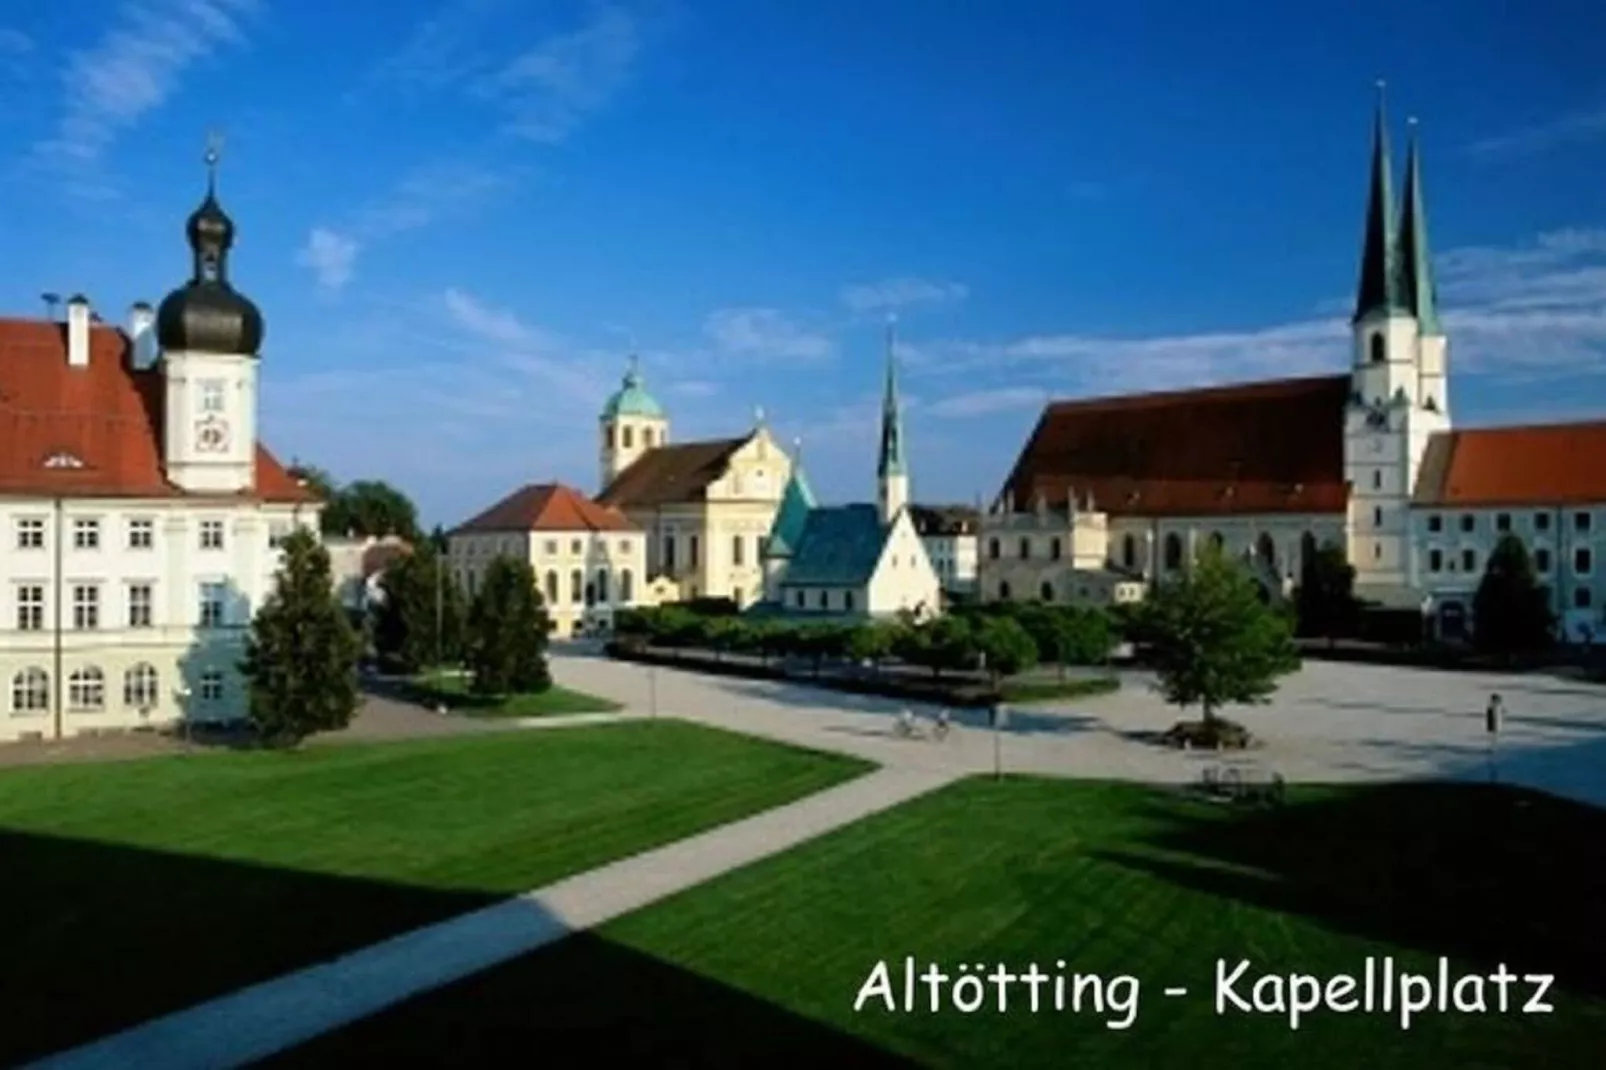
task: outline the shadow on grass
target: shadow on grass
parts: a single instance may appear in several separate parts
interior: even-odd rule
[[[494,1066],[555,1060],[563,1064],[752,1068],[761,1067],[903,1068],[920,1065],[743,992],[584,932],[558,943],[396,1007],[258,1065],[269,1067],[342,1067],[364,1065]]]
[[[1558,983],[1575,992],[1606,996],[1606,931],[1599,922],[1606,899],[1606,869],[1585,858],[1606,841],[1606,811],[1525,789],[1470,785],[1453,789],[1433,784],[1393,784],[1339,790],[1309,789],[1316,796],[1276,810],[1233,813],[1227,821],[1205,804],[1182,808],[1156,801],[1155,815],[1165,826],[1137,849],[1100,852],[1100,857],[1185,887],[1278,911],[1303,915],[1355,935],[1461,959],[1491,969],[1502,962],[1513,970],[1556,974]]]
[[[80,1045],[431,924],[504,902],[506,896],[429,888],[306,872],[80,840],[0,831],[0,909],[17,922],[8,928],[0,960],[0,1002],[7,1028],[0,1030],[0,1065],[13,1065]],[[859,1042],[756,999],[584,934],[451,988],[477,1004],[471,1033],[452,1019],[418,1018],[419,1032],[388,1042],[384,1028],[356,1027],[395,1063],[496,1064],[495,1053],[550,1047],[554,1032],[580,1037],[591,1052],[645,1054],[697,1065],[773,1065],[776,1057],[799,1056],[809,1065],[893,1065]],[[529,932],[561,930],[563,926],[534,901],[523,901],[519,919],[495,910],[511,937],[495,926],[473,946],[455,938],[435,951],[485,966],[534,945]],[[537,961],[552,963],[535,984],[533,1002],[499,1000],[506,977]],[[374,1061],[366,1048],[340,1063],[363,1066]],[[366,977],[396,975],[370,966]],[[146,1049],[141,1058],[162,1060],[161,1052]]]

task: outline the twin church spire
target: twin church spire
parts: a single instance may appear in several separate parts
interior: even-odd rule
[[[1386,113],[1380,85],[1375,123],[1369,195],[1354,322],[1374,314],[1415,316],[1423,334],[1440,334],[1436,290],[1432,271],[1422,184],[1420,148],[1412,119],[1412,137],[1409,145],[1405,188],[1396,225]]]

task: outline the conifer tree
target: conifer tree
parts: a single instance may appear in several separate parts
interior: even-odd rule
[[[1532,561],[1522,540],[1512,533],[1500,538],[1488,559],[1483,576],[1474,595],[1473,611],[1474,623],[1473,638],[1475,646],[1488,653],[1503,654],[1523,653],[1541,649],[1552,641],[1553,618],[1545,591],[1538,582]]]
[[[551,684],[546,655],[550,623],[534,572],[528,562],[500,556],[489,563],[469,611],[466,630],[465,664],[472,674],[474,691],[483,694],[507,694],[545,691]]]
[[[387,568],[380,579],[383,600],[375,615],[375,647],[381,655],[405,672],[417,672],[432,665],[453,663],[462,657],[463,611],[461,593],[447,572],[444,557],[425,541]]]

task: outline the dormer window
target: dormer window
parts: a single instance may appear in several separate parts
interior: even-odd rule
[[[47,456],[43,462],[43,467],[49,469],[80,469],[84,467],[84,462],[76,455],[68,451],[58,451]]]

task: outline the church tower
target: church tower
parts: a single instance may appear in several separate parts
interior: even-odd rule
[[[1403,208],[1396,217],[1385,110],[1380,94],[1375,121],[1368,203],[1353,324],[1352,392],[1345,427],[1345,467],[1350,490],[1348,525],[1349,560],[1356,569],[1356,588],[1386,599],[1409,584],[1411,538],[1408,506],[1429,436],[1449,427],[1446,366],[1447,344],[1440,325],[1428,246],[1419,148],[1413,130]]]
[[[607,400],[600,417],[600,489],[605,489],[648,450],[668,444],[669,424],[667,416],[659,404],[646,390],[639,369],[638,357],[632,355],[620,388]]]
[[[264,332],[262,316],[254,304],[234,289],[229,280],[228,260],[236,229],[216,198],[216,170],[220,145],[214,139],[207,152],[208,182],[205,200],[189,217],[186,230],[192,253],[192,279],[162,300],[156,315],[156,335],[160,351],[159,364],[165,385],[163,449],[167,479],[185,491],[235,493],[254,489],[257,438],[258,356]]]
[[[901,413],[897,387],[894,322],[890,320],[887,328],[885,380],[878,465],[878,501],[882,522],[887,525],[907,506],[909,497],[909,480],[906,461]]]

